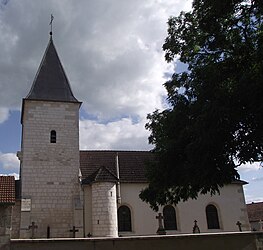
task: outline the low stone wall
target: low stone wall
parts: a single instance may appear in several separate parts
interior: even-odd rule
[[[0,235],[0,250],[9,250],[10,248],[10,236],[8,235]]]
[[[255,232],[242,232],[238,233],[226,233],[204,234],[179,235],[171,236],[145,236],[131,237],[109,238],[62,239],[43,239],[21,240],[11,240],[10,250],[29,250],[33,249],[42,250],[50,249],[55,250],[70,250],[74,249],[83,250],[134,250],[149,250],[186,250],[190,249],[215,250],[263,250],[263,233]]]
[[[21,209],[21,202],[20,200],[16,200],[15,205],[13,208],[12,213],[12,224],[11,222],[12,227],[11,234],[11,238],[17,238],[19,237],[20,225]]]

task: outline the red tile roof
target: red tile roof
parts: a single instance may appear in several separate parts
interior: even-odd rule
[[[259,221],[262,220],[263,222],[263,202],[260,202],[256,203],[252,202],[251,204],[247,204],[247,208],[249,220],[251,222]]]
[[[15,180],[14,176],[0,176],[0,204],[14,204],[15,202]]]
[[[116,155],[118,155],[119,168],[120,182],[141,183],[147,182],[147,179],[145,175],[146,172],[145,169],[147,162],[153,161],[154,159],[153,153],[146,151],[91,151],[80,151],[80,167],[83,179],[83,180],[88,179],[102,166],[106,167],[113,175],[117,176],[116,165]]]

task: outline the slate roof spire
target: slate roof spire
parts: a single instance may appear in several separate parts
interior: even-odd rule
[[[70,85],[60,60],[52,39],[52,33],[50,33],[50,39],[47,47],[38,70],[29,93],[25,99],[36,100],[58,101],[69,102],[79,102],[74,96],[71,89]]]

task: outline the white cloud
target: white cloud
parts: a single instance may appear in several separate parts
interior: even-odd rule
[[[9,112],[8,108],[6,108],[0,107],[0,124],[4,122],[8,119],[9,116]]]
[[[253,195],[246,194],[245,196],[246,204],[248,204],[254,202],[254,203],[257,202],[263,202],[263,196],[259,194],[253,194],[255,195],[251,194]]]
[[[157,109],[165,108],[164,98],[166,94],[163,84],[166,80],[164,76],[167,72],[171,73],[174,69],[165,62],[162,45],[167,34],[167,20],[172,15],[178,15],[181,10],[190,8],[191,1],[173,0],[135,0],[131,1],[115,0],[80,0],[76,1],[72,0],[59,1],[55,0],[22,0],[7,1],[0,11],[0,109],[0,123],[7,119],[9,110],[21,109],[21,101],[29,91],[48,42],[50,14],[54,14],[53,29],[53,39],[61,60],[71,84],[72,89],[76,97],[83,102],[82,106],[86,113],[85,117],[93,116],[94,120],[81,119],[80,126],[80,144],[82,149],[127,149],[140,150],[152,148],[148,143],[149,131],[145,131],[146,115]],[[8,161],[7,155],[1,154],[1,164],[7,168],[13,166],[18,170],[18,162],[14,156]]]
[[[16,155],[17,154],[11,153],[1,153],[0,151],[0,166],[2,165],[3,168],[7,170],[17,170],[18,172],[19,168],[19,165],[20,163]]]
[[[256,162],[252,164],[249,163],[243,164],[242,165],[238,167],[238,171],[242,172],[240,173],[244,172],[242,173],[246,172],[259,170],[261,168],[260,163],[261,162]]]
[[[257,182],[263,182],[263,176],[256,176],[258,177],[254,177],[253,176],[252,181]]]
[[[169,71],[169,66],[165,63],[161,47],[166,36],[167,20],[170,15],[177,15],[182,10],[188,8],[191,1],[160,0],[156,1],[149,0],[141,1],[137,0],[131,1],[116,0],[112,1],[100,0],[87,1],[79,0],[77,4],[74,0],[62,1],[48,0],[44,1],[38,0],[33,1],[27,0],[22,1],[14,0],[7,3],[1,11],[0,20],[0,72],[1,76],[0,83],[0,107],[4,106],[10,109],[18,109],[21,105],[21,100],[29,90],[46,46],[48,38],[50,12],[54,15],[53,27],[54,41],[76,97],[83,102],[83,106],[88,113],[96,116],[101,120],[137,115],[143,117],[154,109],[163,107],[162,99],[165,92],[162,84],[165,80],[163,76],[165,71]]]
[[[145,120],[141,120],[139,123],[133,124],[131,118],[121,118],[123,119],[114,122],[110,122],[106,124],[100,124],[94,121],[86,120],[80,120],[80,149],[107,149],[130,150],[148,150],[152,148],[148,143],[148,139],[149,133],[144,128]]]
[[[15,173],[11,173],[9,174],[0,174],[0,176],[14,176],[15,178],[15,180],[19,180],[19,174]]]

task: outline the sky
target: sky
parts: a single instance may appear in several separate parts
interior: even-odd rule
[[[167,32],[167,21],[170,16],[176,16],[183,10],[190,10],[192,1],[178,0],[88,0],[44,0],[0,0],[0,171],[3,174],[19,176],[19,162],[15,153],[20,150],[21,140],[21,132],[20,115],[22,100],[28,93],[49,40],[50,23],[50,17],[53,13],[53,40],[75,96],[82,104],[80,111],[80,149],[150,150],[154,146],[148,144],[148,137],[150,133],[145,128],[147,114],[157,109],[162,110],[167,108],[166,93],[163,85],[175,70],[180,72],[184,66],[177,61],[169,64],[165,62],[162,48]],[[239,171],[241,178],[250,183],[244,187],[247,202],[263,201],[262,185],[263,181],[263,169],[257,163],[241,166]]]

